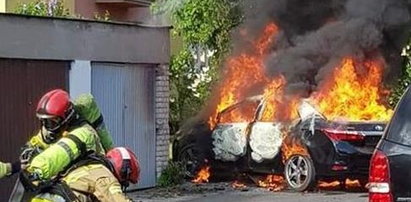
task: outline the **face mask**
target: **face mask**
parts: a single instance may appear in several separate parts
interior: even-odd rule
[[[43,126],[41,128],[41,134],[43,141],[47,144],[51,144],[57,142],[57,140],[61,137],[59,136],[62,136],[57,133],[52,132],[48,130]]]
[[[59,129],[61,126],[62,121],[60,117],[59,119],[58,117],[56,118],[40,119],[40,121],[42,125],[43,126],[49,131],[55,131],[59,130]]]

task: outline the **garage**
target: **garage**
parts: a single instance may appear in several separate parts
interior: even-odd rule
[[[105,116],[106,124],[112,134],[115,145],[123,145],[132,149],[138,157],[141,167],[141,175],[139,188],[151,187],[155,185],[155,170],[155,135],[155,120],[154,113],[155,109],[154,102],[154,92],[155,72],[153,66],[147,65],[131,65],[100,63],[92,63],[91,79],[91,91],[101,108],[102,112]]]
[[[42,94],[51,89],[60,88],[67,90],[72,98],[82,93],[90,93],[94,94],[105,118],[105,122],[112,134],[116,146],[126,146],[132,149],[138,156],[141,166],[141,178],[138,184],[130,189],[146,188],[156,186],[157,179],[162,170],[167,166],[169,153],[168,149],[169,135],[168,117],[169,109],[169,27],[151,27],[133,23],[101,22],[73,19],[59,19],[43,17],[31,17],[8,14],[0,14],[0,42],[2,46],[0,53],[0,78],[0,106],[1,113],[0,160],[5,161],[15,160],[18,156],[20,147],[38,127],[34,112],[35,104]],[[0,180],[0,201],[6,201],[16,178]]]
[[[0,137],[0,159],[4,161],[16,161],[19,156],[19,149],[38,128],[39,124],[35,116],[35,111],[37,103],[41,96],[48,90],[56,88],[68,89],[68,84],[69,62],[61,61],[32,60],[10,59],[0,59],[0,91],[2,95],[0,97],[0,131],[2,131]],[[0,196],[5,196],[9,194],[17,177],[5,179],[0,180]]]

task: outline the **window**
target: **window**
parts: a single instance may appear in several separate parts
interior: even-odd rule
[[[406,93],[403,96],[401,100],[397,106],[394,114],[388,127],[387,131],[385,135],[385,138],[391,141],[407,145],[411,145],[411,90],[407,89]]]
[[[250,101],[246,100],[248,101],[241,102],[237,104],[233,105],[222,112],[219,116],[219,123],[223,123],[242,122],[250,122],[254,120],[256,115],[256,111],[259,103],[259,101]]]

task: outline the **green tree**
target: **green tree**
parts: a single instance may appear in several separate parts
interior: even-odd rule
[[[191,46],[200,46],[215,51],[214,57],[219,59],[229,50],[230,34],[231,29],[241,22],[241,13],[239,9],[239,2],[230,0],[186,0],[182,7],[178,9],[173,13],[172,18],[175,34],[182,37],[188,48]]]
[[[391,94],[389,100],[390,105],[393,107],[397,104],[401,97],[404,92],[411,83],[411,39],[410,39],[408,44],[403,50],[402,55],[404,58],[404,65],[402,71],[402,75],[398,80],[397,84],[392,87],[391,90]]]
[[[170,79],[171,87],[171,100],[170,104],[171,112],[170,116],[171,122],[172,133],[177,131],[181,122],[198,113],[205,101],[209,96],[211,90],[211,86],[217,78],[218,69],[224,57],[230,50],[230,31],[242,22],[242,14],[239,4],[240,0],[181,0],[175,1],[172,0],[168,1],[157,1],[152,8],[156,14],[163,14],[168,12],[173,26],[173,35],[181,38],[183,42],[183,50],[172,58],[170,69],[171,75]]]

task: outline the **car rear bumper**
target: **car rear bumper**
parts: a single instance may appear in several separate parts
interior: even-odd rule
[[[369,169],[371,154],[360,154],[356,154],[348,155],[337,154],[333,160],[325,164],[317,166],[317,176],[322,177],[329,178],[327,177],[334,178],[368,178]]]

